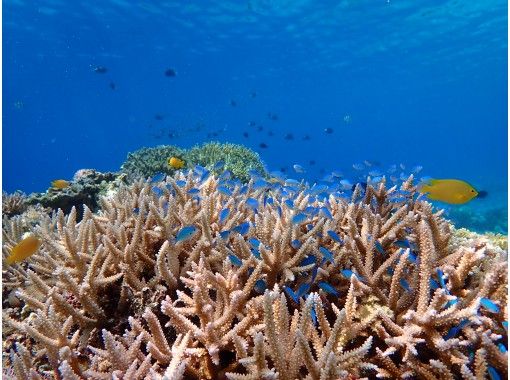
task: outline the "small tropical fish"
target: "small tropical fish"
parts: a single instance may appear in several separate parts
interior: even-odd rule
[[[252,238],[248,239],[249,244],[254,248],[258,249],[258,248],[261,243],[257,238]]]
[[[378,241],[375,241],[374,245],[376,249],[380,254],[385,255],[386,251],[385,253],[383,246],[382,248],[382,244]]]
[[[304,168],[300,165],[299,164],[295,164],[294,163],[293,168],[296,173],[305,173],[305,172]]]
[[[222,223],[227,219],[230,213],[230,210],[228,208],[224,208],[226,209],[221,210],[219,214],[219,222]]]
[[[160,197],[164,194],[163,190],[156,186],[155,185],[152,189],[152,190],[156,196]]]
[[[320,211],[326,218],[333,219],[332,215],[328,209],[324,206],[320,208]]]
[[[501,376],[497,370],[493,367],[492,366],[488,366],[488,371],[490,380],[501,380]]]
[[[328,230],[327,233],[331,238],[339,243],[343,244],[343,241],[336,232],[332,231],[333,230]]]
[[[221,238],[225,240],[226,239],[229,237],[231,231],[230,230],[226,230],[219,233],[219,234]]]
[[[458,324],[449,329],[447,333],[444,337],[445,340],[447,340],[455,337],[463,328],[469,324],[469,320],[467,319],[462,319]]]
[[[165,70],[164,75],[167,77],[176,77],[177,74],[175,70],[171,68],[167,68],[169,69]]]
[[[328,134],[332,134],[333,133],[333,129],[328,127],[329,128],[325,128],[324,131],[324,132]]]
[[[177,180],[176,183],[179,187],[184,187],[186,185],[186,181],[182,180]]]
[[[311,284],[309,283],[304,283],[299,286],[299,287],[296,294],[298,297],[299,298],[307,294],[309,291],[311,287]]]
[[[248,232],[250,227],[250,223],[248,222],[244,222],[233,228],[232,230],[239,233],[239,234],[244,235]]]
[[[261,279],[260,279],[255,282],[254,289],[257,293],[265,293],[263,292],[267,289],[267,285],[265,281]]]
[[[196,227],[192,225],[183,227],[177,234],[176,237],[176,242],[179,242],[187,240],[193,236],[197,231]]]
[[[283,288],[285,292],[295,303],[299,304],[299,297],[290,287],[286,286],[283,287]]]
[[[152,178],[150,182],[153,183],[163,181],[165,179],[166,175],[167,174],[163,173],[159,172],[161,173],[156,173]]]
[[[51,182],[51,186],[56,189],[64,189],[70,186],[70,182],[67,181],[62,179],[58,179]]]
[[[320,246],[322,247],[319,247],[319,250],[323,256],[326,261],[331,261],[329,262],[334,263],[334,257],[333,253],[324,247]]]
[[[229,254],[228,256],[233,265],[240,267],[242,264],[242,260],[236,256],[232,254]]]
[[[483,297],[480,300],[480,305],[489,311],[493,313],[499,313],[500,310],[498,306],[491,300],[487,298]]]
[[[26,259],[35,253],[39,248],[42,242],[39,238],[33,235],[29,235],[13,247],[10,254],[6,259],[6,263],[9,265],[19,262]]]
[[[96,73],[100,74],[104,74],[104,73],[108,72],[108,68],[103,66],[98,66],[94,67],[93,71]]]
[[[337,297],[339,296],[339,292],[330,284],[326,282],[322,281],[319,281],[318,286],[327,293]]]
[[[292,218],[292,223],[295,224],[300,224],[306,220],[307,218],[306,214],[302,213],[301,213],[294,215]]]
[[[430,286],[432,290],[438,289],[440,286],[439,284],[435,279],[431,278],[429,280]]]
[[[507,348],[503,343],[499,342],[497,345],[500,351],[500,352],[505,353],[507,352]]]
[[[305,266],[310,265],[316,262],[316,259],[314,255],[310,255],[306,257],[299,263],[299,266]]]
[[[180,169],[184,168],[185,164],[184,160],[178,158],[174,156],[173,156],[169,158],[168,158],[167,162],[169,167],[173,169]]]
[[[254,210],[257,210],[259,206],[259,201],[253,198],[249,198],[245,200],[247,201],[245,202],[248,207]]]
[[[218,186],[217,189],[220,193],[227,196],[231,196],[232,195],[232,191],[225,186]]]
[[[411,290],[411,289],[408,282],[404,279],[403,278],[399,280],[399,282],[403,289],[407,291],[408,292],[412,291]]]
[[[419,185],[418,190],[421,193],[425,193],[429,199],[443,202],[451,204],[463,204],[468,202],[477,196],[478,193],[471,185],[464,181],[455,179],[431,179]]]

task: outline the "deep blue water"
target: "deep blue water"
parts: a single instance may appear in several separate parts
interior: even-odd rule
[[[118,170],[128,152],[147,145],[172,144],[188,147],[211,139],[246,144],[260,153],[269,170],[287,169],[297,162],[307,170],[306,177],[313,181],[334,168],[353,176],[352,164],[366,159],[378,162],[385,168],[391,163],[424,166],[423,174],[439,178],[460,178],[490,193],[486,199],[476,199],[462,209],[472,213],[496,208],[506,215],[508,190],[507,185],[507,2],[502,0],[450,1],[320,1],[292,0],[131,2],[123,0],[107,1],[43,1],[7,0],[3,2],[3,190],[44,191],[55,178],[70,178],[79,168],[95,168],[102,171]],[[252,120],[264,128],[260,131],[247,124]],[[178,73],[174,78],[163,74],[170,68]],[[97,66],[108,68],[106,74],[93,71]],[[278,120],[271,120],[267,113],[278,114]],[[294,140],[283,138],[292,133]]]

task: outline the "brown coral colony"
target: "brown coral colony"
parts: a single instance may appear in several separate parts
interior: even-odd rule
[[[24,262],[3,267],[4,323],[4,366],[12,368],[11,379],[317,379],[362,378],[473,379],[507,375],[507,253],[484,238],[456,240],[449,223],[417,194],[413,177],[389,189],[383,181],[377,185],[357,186],[349,198],[332,192],[327,194],[301,184],[282,185],[254,177],[246,184],[196,168],[186,173],[178,172],[159,181],[139,180],[131,184],[120,184],[117,190],[101,198],[99,211],[73,208],[70,213],[40,214],[39,224],[27,223],[21,215],[4,218],[3,259],[26,231],[38,235],[43,242],[39,251]]]

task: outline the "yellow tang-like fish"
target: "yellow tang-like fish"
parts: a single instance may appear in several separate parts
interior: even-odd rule
[[[425,193],[429,199],[443,202],[451,204],[463,204],[468,202],[477,196],[478,194],[477,190],[473,188],[470,184],[464,181],[455,179],[431,179],[419,185],[418,189],[420,193]]]
[[[37,237],[33,235],[29,235],[29,236],[25,238],[12,248],[10,255],[6,259],[6,263],[10,265],[17,262],[24,260],[34,254],[39,248],[41,244],[41,240]]]
[[[70,183],[67,181],[62,179],[58,179],[51,182],[52,187],[58,189],[64,189],[68,187],[69,187]]]
[[[172,157],[167,160],[168,166],[174,169],[180,169],[184,168],[185,164],[184,160],[180,159],[176,157]]]

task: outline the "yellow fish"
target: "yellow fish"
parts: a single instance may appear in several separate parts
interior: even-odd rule
[[[468,202],[477,196],[478,192],[471,185],[464,181],[455,179],[431,179],[419,185],[418,191],[422,193],[426,193],[427,197],[432,200],[435,200],[451,204],[463,204]]]
[[[182,160],[176,157],[172,157],[167,160],[168,166],[174,169],[181,169],[185,166],[185,162]]]
[[[25,238],[12,248],[10,255],[6,259],[6,263],[10,265],[12,264],[26,259],[35,253],[39,248],[41,244],[41,240],[37,237],[33,235],[29,235],[29,236]]]
[[[68,187],[69,187],[70,183],[68,181],[60,179],[59,179],[51,182],[51,186],[54,188],[59,189],[64,189]]]

